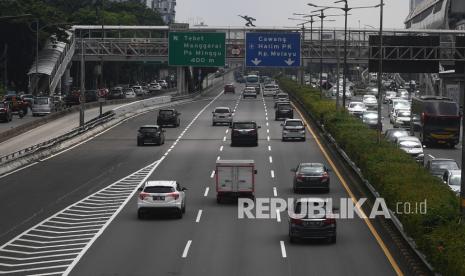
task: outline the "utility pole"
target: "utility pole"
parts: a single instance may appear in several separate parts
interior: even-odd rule
[[[320,98],[322,98],[323,94],[322,87],[322,83],[323,65],[323,34],[324,18],[326,17],[324,14],[324,10],[323,8],[320,12],[320,16],[317,16],[321,19],[321,23],[320,28],[321,26],[320,33],[320,76],[319,80],[320,94]]]
[[[4,46],[5,48],[4,53],[4,57],[3,55],[4,61],[4,87],[5,91],[7,90],[8,80],[8,45],[5,41]]]
[[[103,74],[104,58],[104,52],[103,54],[104,48],[105,37],[104,22],[104,0],[101,0],[101,6],[100,10],[101,24],[102,38],[101,47],[100,52],[101,50],[100,63],[100,81],[99,86],[101,86],[96,88],[104,88],[104,78]]]
[[[380,6],[380,19],[379,40],[379,55],[378,82],[378,129],[377,133],[378,139],[378,143],[381,143],[382,123],[382,84],[383,62],[383,14],[384,0],[379,0],[381,1]]]
[[[339,109],[339,104],[340,98],[339,94],[340,90],[340,80],[339,82],[340,76],[340,45],[338,40],[337,43],[337,83],[336,100],[336,111],[340,110]]]
[[[38,68],[39,44],[39,20],[40,19],[36,18],[36,52],[35,73],[36,73],[35,76],[34,83],[35,81],[34,88],[35,88],[34,95],[37,96],[38,94],[38,87],[39,83],[38,79],[39,77],[38,72]]]
[[[305,23],[303,23],[302,26],[302,33],[301,50],[301,54],[300,56],[301,60],[300,69],[301,81],[301,85],[304,85],[305,83],[304,79],[305,75],[304,68],[303,50],[303,46],[305,42]]]
[[[345,14],[345,18],[344,37],[344,53],[343,82],[343,91],[342,104],[342,108],[345,109],[346,103],[346,88],[347,68],[347,34],[348,16],[348,12],[352,9],[349,9],[347,0],[344,0],[345,4],[343,10]]]
[[[462,222],[465,222],[465,168],[465,141],[464,137],[465,129],[465,120],[462,111],[462,133],[461,137],[462,141],[461,158],[461,169],[462,167],[461,174],[461,180],[460,199],[460,209],[462,220]],[[465,97],[462,97],[462,104],[465,108]]]
[[[85,70],[84,51],[85,51],[84,47],[84,43],[83,41],[84,39],[82,35],[82,30],[80,30],[81,42],[81,56],[80,67],[81,71],[80,86],[80,96],[79,94],[80,100],[80,108],[79,125],[80,127],[84,126],[85,121],[84,123],[85,101]]]

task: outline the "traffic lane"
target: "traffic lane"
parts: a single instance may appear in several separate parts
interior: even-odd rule
[[[192,275],[287,275],[288,271],[285,261],[281,255],[279,239],[275,239],[280,235],[279,227],[275,219],[268,219],[238,218],[237,202],[233,201],[221,204],[216,204],[215,193],[211,193],[208,197],[209,206],[208,213],[202,220],[205,228],[211,230],[197,232],[193,242],[197,241],[203,246],[193,246],[184,270]],[[272,169],[272,163],[269,159],[268,148],[269,144],[267,138],[260,138],[258,147],[241,146],[237,147],[231,147],[229,137],[220,156],[223,160],[238,160],[251,159],[255,161],[257,172],[255,180],[255,195],[257,199],[273,197],[274,180],[270,173]],[[253,120],[260,124],[265,126],[266,119],[265,111],[261,100],[247,100],[240,101],[236,114],[238,120]],[[209,189],[214,191],[216,182],[212,181]],[[265,137],[266,128],[260,130],[261,137]]]
[[[136,117],[121,124],[111,129],[99,136],[83,144],[47,160],[5,177],[1,178],[0,193],[0,217],[4,218],[0,222],[0,242],[5,242],[36,223],[69,205],[156,160],[160,159],[171,141],[176,139],[187,124],[186,120],[181,120],[181,128],[166,128],[166,144],[160,147],[154,146],[137,147],[136,140],[138,126],[156,123],[156,110]],[[192,103],[176,106],[186,118],[193,118],[205,104],[203,100]],[[28,204],[24,204],[24,195],[27,195]]]
[[[204,132],[212,131],[212,127],[196,121],[185,134],[186,139],[182,139],[174,147],[151,176],[149,180],[177,180],[187,189],[186,214],[182,219],[178,220],[165,216],[154,216],[150,219],[139,221],[136,215],[136,205],[137,197],[135,196],[101,237],[94,244],[72,272],[75,275],[146,275],[154,273],[162,275],[171,274],[182,274],[184,263],[182,255],[188,240],[192,240],[192,247],[202,246],[201,242],[193,238],[198,231],[208,231],[212,229],[205,229],[200,222],[198,225],[195,221],[198,211],[202,209],[204,214],[201,219],[209,215],[208,208],[209,203],[204,196],[206,187],[209,187],[212,180],[210,172],[214,169],[219,147],[223,144],[223,133],[213,131],[212,137],[217,139],[188,139],[191,135],[191,131],[202,128]],[[127,257],[127,252],[132,252],[131,258]],[[106,252],[113,252],[110,257]],[[192,275],[189,271],[186,275]]]
[[[341,274],[371,274],[373,270],[383,275],[390,275],[395,274],[393,269],[380,247],[363,220],[358,218],[337,220],[337,244],[328,244],[321,242],[314,242],[298,244],[290,244],[287,237],[288,231],[287,213],[283,213],[283,219],[281,224],[282,237],[286,242],[292,274],[336,275]],[[313,137],[307,132],[307,142],[280,142],[280,136],[276,137],[273,135],[280,134],[280,125],[274,121],[271,127],[277,129],[272,131],[271,150],[276,169],[276,174],[278,189],[278,196],[284,199],[306,197],[328,197],[332,199],[335,207],[340,207],[340,198],[348,198],[348,194],[334,172],[330,172],[330,194],[314,192],[302,194],[294,194],[292,189],[293,173],[289,171],[302,162],[315,162],[322,163],[329,167],[329,162],[325,159]],[[337,265],[334,265],[334,260],[338,260]],[[365,260],[370,260],[369,264]]]
[[[27,114],[22,118],[19,117],[19,115],[13,114],[13,118],[12,121],[8,122],[4,122],[0,123],[0,133],[14,128],[26,123],[37,120],[39,118],[37,117],[33,117],[32,114],[31,110],[29,109]]]

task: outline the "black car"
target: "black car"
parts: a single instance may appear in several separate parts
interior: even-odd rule
[[[290,170],[296,174],[294,174],[293,185],[293,189],[295,193],[301,190],[309,190],[313,189],[322,190],[325,192],[329,192],[330,188],[330,182],[329,169],[321,163],[300,163],[297,168]]]
[[[157,125],[162,126],[170,125],[176,127],[180,126],[180,120],[179,116],[182,114],[175,109],[160,109],[159,112],[157,119]]]
[[[86,90],[84,94],[85,95],[85,99],[86,103],[89,102],[94,102],[98,100],[98,91],[96,90]]]
[[[297,199],[292,209],[289,213],[289,238],[291,243],[295,242],[299,239],[324,239],[331,243],[335,243],[337,235],[336,226],[336,220],[332,210],[327,211],[328,200],[317,198],[300,198],[302,199]],[[317,212],[319,206],[323,208],[323,212]]]
[[[275,120],[289,119],[293,119],[294,115],[294,112],[292,107],[290,103],[278,103],[277,106],[275,113]]]
[[[230,128],[232,129],[231,134],[231,146],[235,146],[239,144],[249,144],[254,146],[258,146],[258,130],[260,127],[253,121],[244,121],[240,122],[233,122]]]
[[[124,95],[123,88],[121,87],[115,87],[111,89],[109,93],[109,99],[124,99],[125,97],[125,93]]]
[[[0,102],[0,118],[3,122],[7,122],[11,121],[13,116],[12,113],[12,107],[10,102]]]
[[[165,140],[164,130],[160,127],[157,125],[144,125],[146,126],[141,126],[138,131],[137,140],[137,144],[138,146],[142,146],[148,143],[160,145],[164,144]]]

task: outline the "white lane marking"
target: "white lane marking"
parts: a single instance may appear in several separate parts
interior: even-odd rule
[[[276,213],[277,222],[281,222],[280,210],[278,209],[277,208]]]
[[[224,143],[226,141],[227,137],[225,135],[223,138]]]
[[[287,258],[287,256],[285,246],[284,241],[280,241],[281,253],[283,258]]]
[[[269,123],[267,121],[266,124],[267,128],[269,125]]]
[[[266,117],[267,122],[268,121],[268,117]]]
[[[220,156],[219,157],[218,155],[217,160],[220,160]]]
[[[187,242],[182,255],[182,258],[186,258],[188,254],[188,252],[192,242],[192,240],[188,240],[188,242]]]
[[[267,129],[267,133],[269,133],[269,129]]]
[[[272,163],[273,163],[273,161],[272,156],[269,156],[269,162]]]
[[[210,178],[213,178],[215,174],[215,170],[213,170],[210,176]]]
[[[196,223],[199,223],[203,210],[202,212],[201,208],[198,212],[196,219]]]
[[[277,188],[275,187],[273,187],[273,194],[276,198],[277,196]]]
[[[267,136],[267,141],[270,141],[270,136]]]
[[[219,150],[221,151],[219,152],[223,151],[224,146],[221,146]]]
[[[269,144],[268,149],[270,152],[271,150],[271,146]]]
[[[209,187],[206,187],[204,194],[204,197],[207,197],[209,191]]]
[[[227,134],[229,131],[229,129],[226,129],[225,133]]]
[[[275,177],[274,170],[271,170],[271,177],[274,178]]]
[[[0,179],[1,179],[7,176],[15,173],[25,169],[33,166],[39,163],[40,162],[34,162],[28,165],[17,169],[11,172],[5,174],[1,176],[0,175]]]

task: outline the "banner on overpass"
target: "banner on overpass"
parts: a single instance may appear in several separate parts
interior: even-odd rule
[[[225,48],[225,33],[188,32],[169,32],[169,66],[183,66],[206,67],[223,67],[225,64],[225,59],[226,53]]]
[[[247,67],[299,67],[301,64],[301,48],[300,33],[286,33],[278,32],[264,33],[250,32],[246,34],[246,53],[245,58]]]

